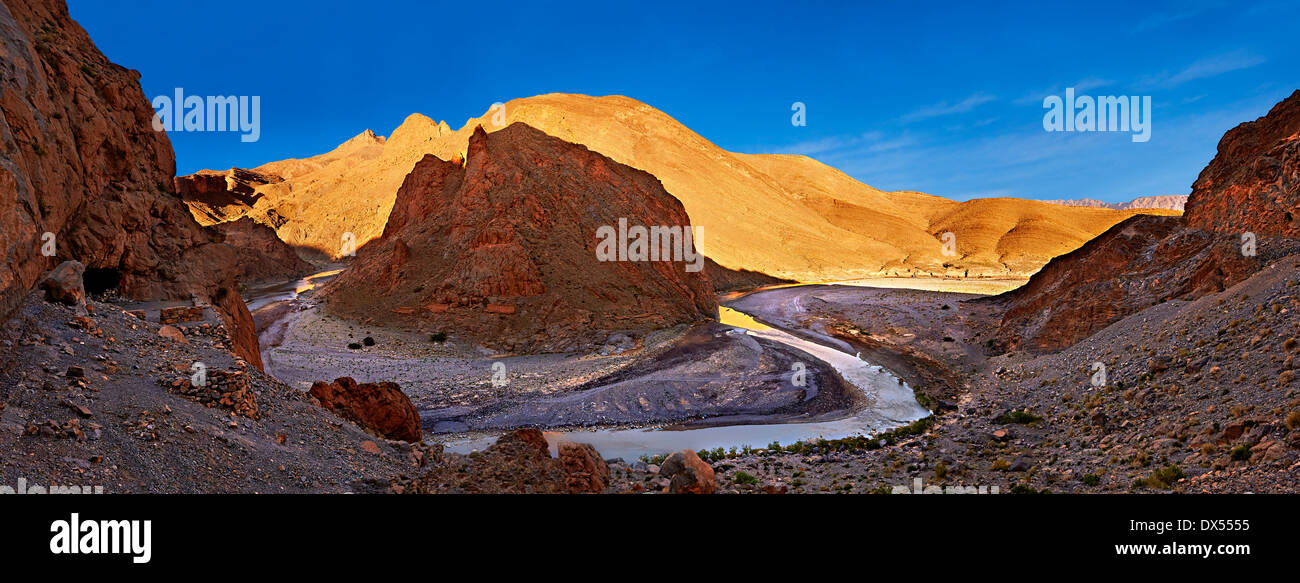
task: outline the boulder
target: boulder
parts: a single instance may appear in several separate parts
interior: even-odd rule
[[[566,482],[571,492],[602,493],[609,485],[610,475],[609,467],[592,445],[566,442],[560,444],[558,448],[559,459],[564,467],[566,475]]]
[[[46,276],[41,285],[45,292],[45,296],[48,301],[61,303],[72,306],[84,305],[85,295],[83,276],[85,269],[84,265],[77,261],[65,261],[59,265]]]
[[[411,442],[421,441],[422,433],[418,411],[396,383],[389,382],[369,383],[358,383],[350,377],[342,377],[331,383],[320,381],[313,384],[309,391],[311,395],[317,398],[323,407],[346,419],[355,423],[370,433],[386,438]]]
[[[436,492],[491,493],[600,493],[607,487],[610,473],[608,466],[590,445],[569,443],[561,444],[558,459],[550,455],[549,446],[542,431],[534,428],[520,428],[504,435],[484,450],[473,455],[446,463],[432,466],[426,474],[418,479],[416,491]]]
[[[668,492],[678,494],[713,494],[716,489],[715,475],[713,469],[706,463],[693,451],[684,449],[668,457],[661,466],[658,474],[660,478],[669,480]]]
[[[169,325],[164,325],[159,328],[158,333],[159,336],[165,338],[184,344],[189,344],[189,342],[181,331],[173,326]]]

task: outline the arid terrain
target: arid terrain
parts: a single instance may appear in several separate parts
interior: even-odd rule
[[[368,130],[323,155],[178,177],[169,136],[157,130],[137,73],[109,62],[59,0],[0,3],[0,412],[0,484],[97,485],[112,493],[883,493],[926,486],[1012,492],[1300,492],[1300,319],[1300,91],[1228,132],[1186,197],[1148,197],[1126,204],[988,198],[959,202],[917,192],[877,190],[809,157],[728,153],[651,106],[626,97],[550,94],[509,101],[457,129],[415,113],[385,139]],[[626,237],[627,228],[699,228],[684,257],[636,258],[622,239],[614,259],[600,255],[602,228]]]
[[[492,133],[520,122],[658,177],[669,194],[680,200],[694,225],[700,227],[699,250],[723,266],[803,281],[839,280],[876,276],[948,275],[952,276],[1027,277],[1054,256],[1073,249],[1138,211],[1063,206],[1019,199],[989,198],[958,202],[918,192],[885,192],[861,183],[835,169],[804,156],[738,154],[724,151],[662,112],[628,97],[551,94],[512,100],[468,121],[458,130],[414,113],[386,139],[368,130],[320,156],[268,163],[251,170],[210,171],[177,179],[178,189],[202,225],[247,216],[275,228],[286,243],[337,257],[344,233],[353,233],[358,246],[382,235],[399,186],[416,162],[429,153],[443,160],[463,159],[472,133],[479,126]],[[955,234],[953,256],[944,255],[942,236],[947,231]],[[1143,210],[1148,213],[1177,214],[1168,210]]]

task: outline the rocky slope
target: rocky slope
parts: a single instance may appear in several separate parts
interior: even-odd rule
[[[1297,134],[1300,130],[1300,91],[1274,107],[1266,116],[1233,129],[1221,140],[1216,157],[1202,172],[1194,186],[1184,217],[1135,217],[1122,222],[1075,251],[1052,260],[1024,286],[990,300],[1007,309],[993,344],[1003,349],[1060,350],[1128,315],[1170,299],[1194,299],[1225,289],[1241,281],[1267,264],[1300,248],[1294,217],[1300,197],[1300,157],[1296,157]]]
[[[803,318],[846,333],[838,336],[865,351],[877,345],[896,352],[944,334],[943,349],[924,348],[942,367],[960,376],[961,390],[951,405],[937,404],[939,414],[904,430],[867,438],[791,443],[749,451],[708,451],[721,493],[886,493],[938,488],[943,492],[1054,493],[1300,493],[1300,326],[1295,314],[1300,308],[1300,254],[1275,260],[1236,285],[1193,301],[1171,300],[1136,312],[1061,351],[1037,355],[1022,351],[1000,355],[982,355],[983,339],[997,319],[987,304],[961,301],[958,295],[896,289],[894,294],[847,286],[826,286],[813,291]],[[634,463],[613,467],[618,478],[652,489],[660,483],[652,464]],[[780,318],[780,313],[757,311],[762,319]],[[763,306],[762,295],[791,291],[761,292],[752,305]]]
[[[472,130],[480,125],[491,133],[519,121],[567,141],[582,144],[616,161],[655,174],[701,228],[700,245],[705,254],[727,268],[756,271],[781,278],[808,281],[884,275],[963,275],[1028,276],[1052,257],[1071,250],[1135,212],[1093,208],[1074,208],[1016,199],[980,199],[961,203],[917,192],[886,192],[868,186],[806,156],[736,154],[723,150],[660,111],[627,97],[553,94],[513,100],[454,131],[445,123],[414,113],[385,140],[369,130],[321,156],[270,163],[254,169],[259,175],[276,177],[261,184],[249,182],[237,188],[253,187],[252,198],[235,192],[212,205],[200,197],[187,198],[200,221],[227,220],[245,215],[275,227],[283,240],[296,247],[309,247],[337,257],[344,233],[352,233],[360,245],[381,235],[402,179],[426,153],[445,160],[464,154]],[[955,256],[944,255],[942,233],[956,234]]]
[[[87,266],[86,277],[93,290],[115,289],[125,297],[136,299],[168,299],[211,298],[220,293],[234,294],[235,252],[201,229],[179,198],[168,192],[176,169],[168,136],[151,128],[153,112],[138,83],[139,74],[111,63],[71,18],[62,0],[21,0],[0,5],[0,138],[0,315],[7,316],[42,274],[64,260],[76,260]],[[248,315],[241,302],[228,302],[230,323],[242,322]],[[239,330],[239,334],[257,344],[253,330]],[[255,352],[244,356],[255,361]]]
[[[116,66],[99,53],[83,29],[71,20],[62,1],[25,0],[0,6],[0,31],[4,50],[0,131],[0,248],[6,260],[0,284],[0,312],[8,312],[39,275],[64,259],[77,259],[93,270],[110,270],[123,296],[143,298],[188,298],[191,293],[211,293],[222,280],[209,274],[227,272],[233,260],[230,248],[214,243],[189,216],[184,204],[167,192],[176,168],[167,135],[151,129],[152,110],[138,83],[139,73]],[[54,257],[41,256],[42,235],[48,231],[55,236]]]
[[[204,229],[214,231],[219,235],[218,239],[235,250],[240,282],[245,283],[274,278],[286,278],[307,273],[313,269],[312,265],[300,258],[294,250],[278,238],[273,229],[248,217],[244,217],[234,221],[217,223]]]
[[[1183,211],[1188,195],[1160,195],[1139,197],[1125,203],[1109,203],[1094,199],[1043,200],[1043,202],[1066,206],[1107,208],[1117,210],[1158,209],[1177,211]]]
[[[625,221],[627,225],[690,227],[682,207],[653,176],[519,123],[494,134],[478,131],[471,137],[465,166],[426,155],[404,181],[382,237],[361,248],[352,266],[318,293],[329,311],[358,319],[452,331],[491,347],[514,351],[565,350],[602,344],[610,333],[661,328],[715,317],[717,304],[706,271],[691,272],[686,261],[597,261],[598,229]]]

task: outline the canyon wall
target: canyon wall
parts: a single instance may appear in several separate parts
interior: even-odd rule
[[[0,261],[0,317],[7,317],[46,271],[65,260],[78,260],[87,267],[86,275],[132,299],[188,299],[193,295],[213,297],[220,292],[234,293],[235,251],[198,226],[181,200],[170,192],[175,172],[174,155],[167,134],[152,130],[153,111],[139,84],[139,73],[111,63],[71,18],[62,0],[8,0],[0,6]],[[232,330],[233,335],[251,336],[256,345],[254,331]],[[225,303],[234,309],[243,311],[243,302]],[[241,314],[225,314],[234,323],[242,320]],[[256,351],[243,357],[256,362]]]

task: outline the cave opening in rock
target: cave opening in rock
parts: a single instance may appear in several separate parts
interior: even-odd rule
[[[119,287],[121,279],[121,275],[118,270],[110,268],[89,268],[84,271],[83,279],[85,291],[91,295],[101,295],[111,290],[115,290]]]

